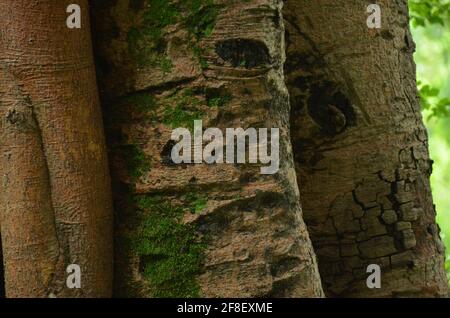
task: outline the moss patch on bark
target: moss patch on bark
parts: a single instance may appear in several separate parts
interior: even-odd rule
[[[196,210],[200,204],[196,199],[192,202],[187,202],[186,206],[173,203],[173,200],[153,195],[135,195],[134,199],[136,208],[140,215],[138,228],[129,240],[131,247],[137,254],[140,260],[140,271],[142,275],[149,284],[153,297],[200,297],[200,288],[196,281],[196,276],[200,273],[203,256],[203,251],[206,246],[198,236],[195,226],[183,223],[182,220],[187,208]],[[196,198],[185,196],[186,200]]]
[[[137,144],[128,144],[121,147],[125,148],[123,152],[126,156],[125,160],[124,160],[130,177],[133,183],[145,173],[149,171],[151,166],[150,160],[143,151]]]
[[[214,5],[214,0],[180,0],[176,1],[158,0],[149,0],[145,2],[144,7],[138,15],[137,22],[129,31],[127,37],[129,48],[129,52],[139,66],[143,66],[148,65],[156,67],[167,73],[170,72],[173,66],[171,60],[166,56],[167,43],[164,38],[164,33],[167,27],[172,25],[179,24],[183,26],[188,32],[188,41],[193,50],[194,55],[198,58],[202,68],[207,67],[206,63],[201,57],[202,49],[198,46],[198,42],[204,37],[210,36],[214,28],[215,22],[220,11],[220,6]]]

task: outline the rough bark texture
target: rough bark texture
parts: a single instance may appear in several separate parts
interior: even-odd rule
[[[2,189],[0,193],[0,218],[5,271],[6,291],[7,297],[104,297],[112,295],[112,206],[110,192],[110,185],[99,103],[94,70],[87,5],[87,1],[77,1],[82,8],[82,28],[72,30],[66,27],[66,8],[72,1],[52,0],[48,1],[2,0],[0,4],[0,165]],[[81,268],[81,289],[67,289],[66,284],[66,267],[70,264],[78,264]]]
[[[415,80],[415,68],[412,56],[414,46],[408,26],[407,0],[391,0],[377,1],[382,7],[382,30],[369,30],[366,25],[366,1],[348,0],[343,1],[327,0],[316,1],[293,0],[285,2],[284,13],[287,32],[287,61],[285,68],[291,99],[292,140],[305,220],[317,254],[323,286],[327,296],[431,296],[444,296],[447,292],[447,283],[444,270],[444,248],[439,236],[429,183],[432,166],[428,153],[427,133],[422,122]],[[382,288],[370,290],[366,286],[366,268],[369,263],[382,265]]]
[[[289,137],[289,100],[283,77],[284,47],[284,28],[281,13],[281,1],[271,0],[229,1],[138,1],[118,0],[94,4],[95,29],[103,100],[111,154],[117,217],[115,291],[118,296],[164,296],[249,297],[266,296],[317,297],[323,294],[313,252],[302,217]],[[203,127],[235,128],[262,127],[280,127],[281,172],[274,176],[262,176],[257,165],[198,164],[174,165],[170,158],[172,128],[191,127],[194,119],[203,119]]]

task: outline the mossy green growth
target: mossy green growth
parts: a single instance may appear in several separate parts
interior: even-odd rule
[[[197,40],[201,40],[202,38],[210,36],[212,33],[218,16],[220,12],[221,7],[214,4],[214,0],[185,0],[180,3],[185,3],[188,8],[188,14],[186,18],[186,23],[189,33],[195,36]]]
[[[204,51],[196,44],[192,44],[192,48],[194,56],[196,57],[199,63],[202,70],[206,70],[208,68],[208,64],[206,59],[203,57],[204,53]]]
[[[191,47],[194,55],[198,60],[203,71],[208,68],[207,60],[204,57],[204,49],[199,46],[198,43],[202,38],[210,36],[214,29],[216,21],[222,7],[214,4],[214,0],[189,0],[184,2],[189,3],[190,7],[188,11],[190,12],[186,19],[186,23],[190,38],[189,41]]]
[[[129,50],[131,55],[139,67],[148,65],[152,66],[157,67],[166,73],[170,72],[173,66],[172,61],[166,56],[162,53],[164,50],[164,43],[161,39],[155,41],[152,37],[157,35],[150,36],[137,28],[133,28],[129,31],[128,36]]]
[[[173,204],[170,200],[157,196],[140,195],[135,197],[135,204],[141,215],[139,228],[135,235],[129,240],[133,249],[139,256],[141,261],[140,268],[142,274],[149,283],[153,297],[200,297],[200,288],[196,281],[196,276],[200,273],[203,251],[206,245],[198,239],[194,226],[182,223],[182,218],[186,210],[180,205]]]
[[[151,112],[155,111],[157,104],[156,100],[151,94],[145,93],[134,93],[128,96],[127,96],[122,99],[120,104],[123,105],[128,105],[139,112],[147,114]]]
[[[177,22],[180,13],[177,7],[169,1],[165,0],[149,0],[145,9],[142,15],[142,19],[140,24],[130,29],[127,38],[129,45],[129,49],[132,56],[140,66],[149,65],[158,67],[165,72],[170,72],[172,67],[172,63],[168,57],[164,56],[165,44],[163,37],[164,28]]]
[[[173,66],[171,61],[165,54],[167,44],[164,40],[165,27],[179,23],[187,28],[189,35],[189,43],[191,43],[195,56],[199,57],[201,54],[199,47],[195,44],[202,38],[210,35],[214,28],[215,23],[221,7],[214,5],[214,0],[181,0],[177,1],[159,0],[147,0],[146,7],[143,11],[140,23],[129,30],[127,39],[129,44],[129,50],[131,55],[139,66],[149,65],[158,67],[164,72],[170,72]],[[206,63],[203,59],[202,68]],[[194,37],[195,41],[191,38]]]
[[[206,196],[201,195],[194,193],[188,193],[185,198],[189,205],[191,214],[192,213],[199,213],[203,211],[206,208],[208,201]]]
[[[228,94],[226,95],[217,95],[207,96],[207,105],[210,107],[221,107],[226,105],[231,101],[232,97],[232,96]]]
[[[167,73],[171,72],[172,68],[173,68],[173,64],[171,60],[169,58],[165,57],[161,59],[160,59],[158,63],[158,65],[160,68],[162,72]]]
[[[194,120],[199,120],[204,116],[204,112],[199,110],[199,106],[201,105],[201,102],[194,94],[191,89],[186,89],[181,92],[167,99],[162,121],[166,125],[170,126],[173,128],[177,128],[182,127],[187,128],[192,130],[193,128]]]
[[[149,171],[151,167],[150,160],[145,154],[139,146],[135,144],[131,144],[122,146],[123,148],[122,152],[125,156],[124,160],[130,177],[133,183],[145,173]]]

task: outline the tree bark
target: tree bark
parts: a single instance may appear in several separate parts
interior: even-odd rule
[[[82,6],[82,29],[67,29],[65,9],[72,1],[46,1],[4,0],[0,2],[0,166],[2,173],[0,200],[0,259],[5,265],[6,294],[10,297],[101,297],[115,296],[136,297],[323,297],[352,297],[447,296],[447,281],[444,270],[444,248],[440,239],[429,183],[432,166],[415,83],[414,46],[408,26],[407,0],[381,0],[382,29],[369,29],[366,24],[366,4],[356,0],[335,1],[277,0],[124,0],[92,2],[96,55],[113,177],[115,212],[115,287],[112,286],[112,209],[109,176],[92,54],[87,0],[77,2]],[[205,128],[280,128],[280,171],[274,175],[262,175],[258,164],[173,164],[171,131],[184,126],[192,132],[194,120],[201,120]],[[81,265],[82,289],[66,288],[67,265]],[[381,265],[381,289],[369,289],[366,284],[368,264]]]
[[[327,0],[315,1],[287,0],[284,9],[287,32],[287,61],[285,68],[291,100],[291,131],[297,173],[306,223],[318,257],[319,267],[326,295],[332,297],[378,297],[417,296],[422,297],[445,296],[448,288],[444,268],[444,248],[440,239],[429,183],[432,163],[429,159],[427,134],[422,121],[415,79],[415,68],[413,60],[414,44],[409,30],[407,0],[378,1],[382,9],[382,29],[369,29],[366,25],[366,4],[356,0],[335,1]],[[382,269],[382,289],[368,289],[366,285],[366,269],[368,264],[379,264]]]
[[[133,1],[119,0],[112,3],[95,4],[93,10],[96,24],[98,63],[100,67],[101,91],[110,140],[117,219],[116,230],[116,252],[115,293],[120,296],[159,297],[187,297],[192,296],[219,297],[321,297],[322,291],[314,255],[302,217],[289,137],[289,100],[283,77],[284,47],[284,28],[281,13],[281,1],[270,0],[230,1]],[[276,175],[263,176],[256,165],[202,164],[174,165],[170,158],[172,129],[192,126],[194,118],[203,120],[203,127],[233,128],[264,127],[280,127],[280,172]]]
[[[73,1],[59,0],[44,1],[2,0],[0,6],[0,114],[2,190],[0,196],[0,219],[5,270],[6,296],[14,297],[111,297],[112,283],[112,203],[110,191],[110,183],[93,60],[87,0],[77,1],[82,9],[82,29],[69,29],[66,25],[66,7]],[[66,285],[66,269],[69,264],[78,264],[81,269],[81,289],[69,289]]]

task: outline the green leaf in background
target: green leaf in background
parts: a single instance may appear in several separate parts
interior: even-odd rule
[[[440,89],[435,87],[431,87],[430,85],[426,84],[422,84],[422,82],[418,81],[418,85],[419,93],[421,100],[422,109],[428,111],[428,115],[427,120],[429,120],[434,117],[446,117],[450,116],[450,98],[446,97],[439,97]]]
[[[426,23],[435,24],[445,25],[445,21],[449,16],[450,6],[450,2],[446,0],[410,0],[409,5],[411,18],[411,22],[413,27],[426,26]]]

